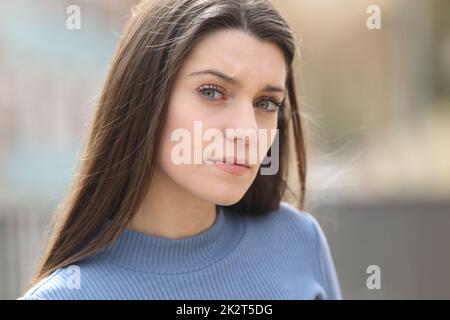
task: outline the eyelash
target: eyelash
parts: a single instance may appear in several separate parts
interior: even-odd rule
[[[201,94],[203,90],[214,90],[218,92],[223,95],[225,95],[225,91],[221,87],[214,84],[207,84],[200,86],[198,89],[199,94],[204,98],[208,100],[216,100],[214,99],[210,99]],[[263,109],[268,111],[266,112],[275,112],[277,111],[284,106],[284,99],[281,101],[273,97],[267,96],[263,96],[262,99],[267,100],[275,104],[275,108],[276,106],[275,110],[269,110],[265,108],[261,108]]]

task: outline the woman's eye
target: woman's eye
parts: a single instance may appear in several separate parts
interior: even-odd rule
[[[200,87],[199,90],[198,90],[202,96],[209,100],[214,100],[219,99],[225,94],[216,86],[210,85],[207,85]]]
[[[212,84],[208,84],[201,86],[198,90],[202,97],[206,98],[208,100],[215,100],[222,99],[225,95],[225,91],[220,87],[216,85]],[[260,108],[268,112],[276,112],[282,106],[283,102],[278,102],[276,98],[270,97],[263,97],[257,101],[256,106],[258,108]]]
[[[258,101],[257,104],[258,107],[270,112],[275,112],[281,107],[282,103],[283,102],[279,102],[272,98],[266,98]]]

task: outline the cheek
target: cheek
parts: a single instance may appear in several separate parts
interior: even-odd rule
[[[192,121],[190,120],[191,112],[189,112],[189,104],[187,103],[180,104],[179,99],[173,99],[168,106],[168,111],[165,125],[160,138],[160,142],[158,156],[160,166],[168,170],[173,170],[172,151],[175,146],[179,143],[180,139],[172,139],[172,135],[178,132],[191,134]]]
[[[272,114],[274,115],[270,114],[260,118],[258,122],[259,133],[258,136],[259,139],[264,139],[264,141],[260,141],[260,146],[264,147],[263,154],[265,155],[271,146],[275,139],[277,130],[277,113]],[[264,159],[260,159],[261,161]]]
[[[192,189],[192,185],[202,186],[204,185],[201,181],[204,177],[203,166],[200,164],[183,164],[177,163],[174,159],[174,154],[181,156],[183,155],[173,150],[180,150],[181,141],[185,141],[184,146],[189,146],[192,162],[194,155],[194,121],[202,119],[201,108],[199,108],[195,99],[187,95],[178,94],[168,105],[168,112],[166,122],[161,136],[158,154],[158,165],[166,175],[172,179],[177,184],[187,189]],[[176,138],[172,139],[172,133],[177,133]],[[182,133],[183,138],[179,138]]]

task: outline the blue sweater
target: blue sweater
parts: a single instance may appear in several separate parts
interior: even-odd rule
[[[262,216],[243,216],[230,212],[229,208],[219,206],[214,224],[207,229],[195,235],[179,239],[171,239],[146,235],[126,228],[116,241],[92,256],[73,265],[58,269],[25,293],[20,299],[214,299],[241,299],[245,300],[262,299],[342,299],[338,280],[328,244],[323,232],[316,220],[308,213],[300,211],[282,200],[279,209]]]

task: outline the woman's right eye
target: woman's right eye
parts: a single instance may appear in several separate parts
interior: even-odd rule
[[[209,100],[216,100],[222,98],[221,96],[224,96],[224,94],[220,88],[219,86],[209,84],[208,85],[204,85],[199,88],[198,90],[200,94],[204,97]]]

